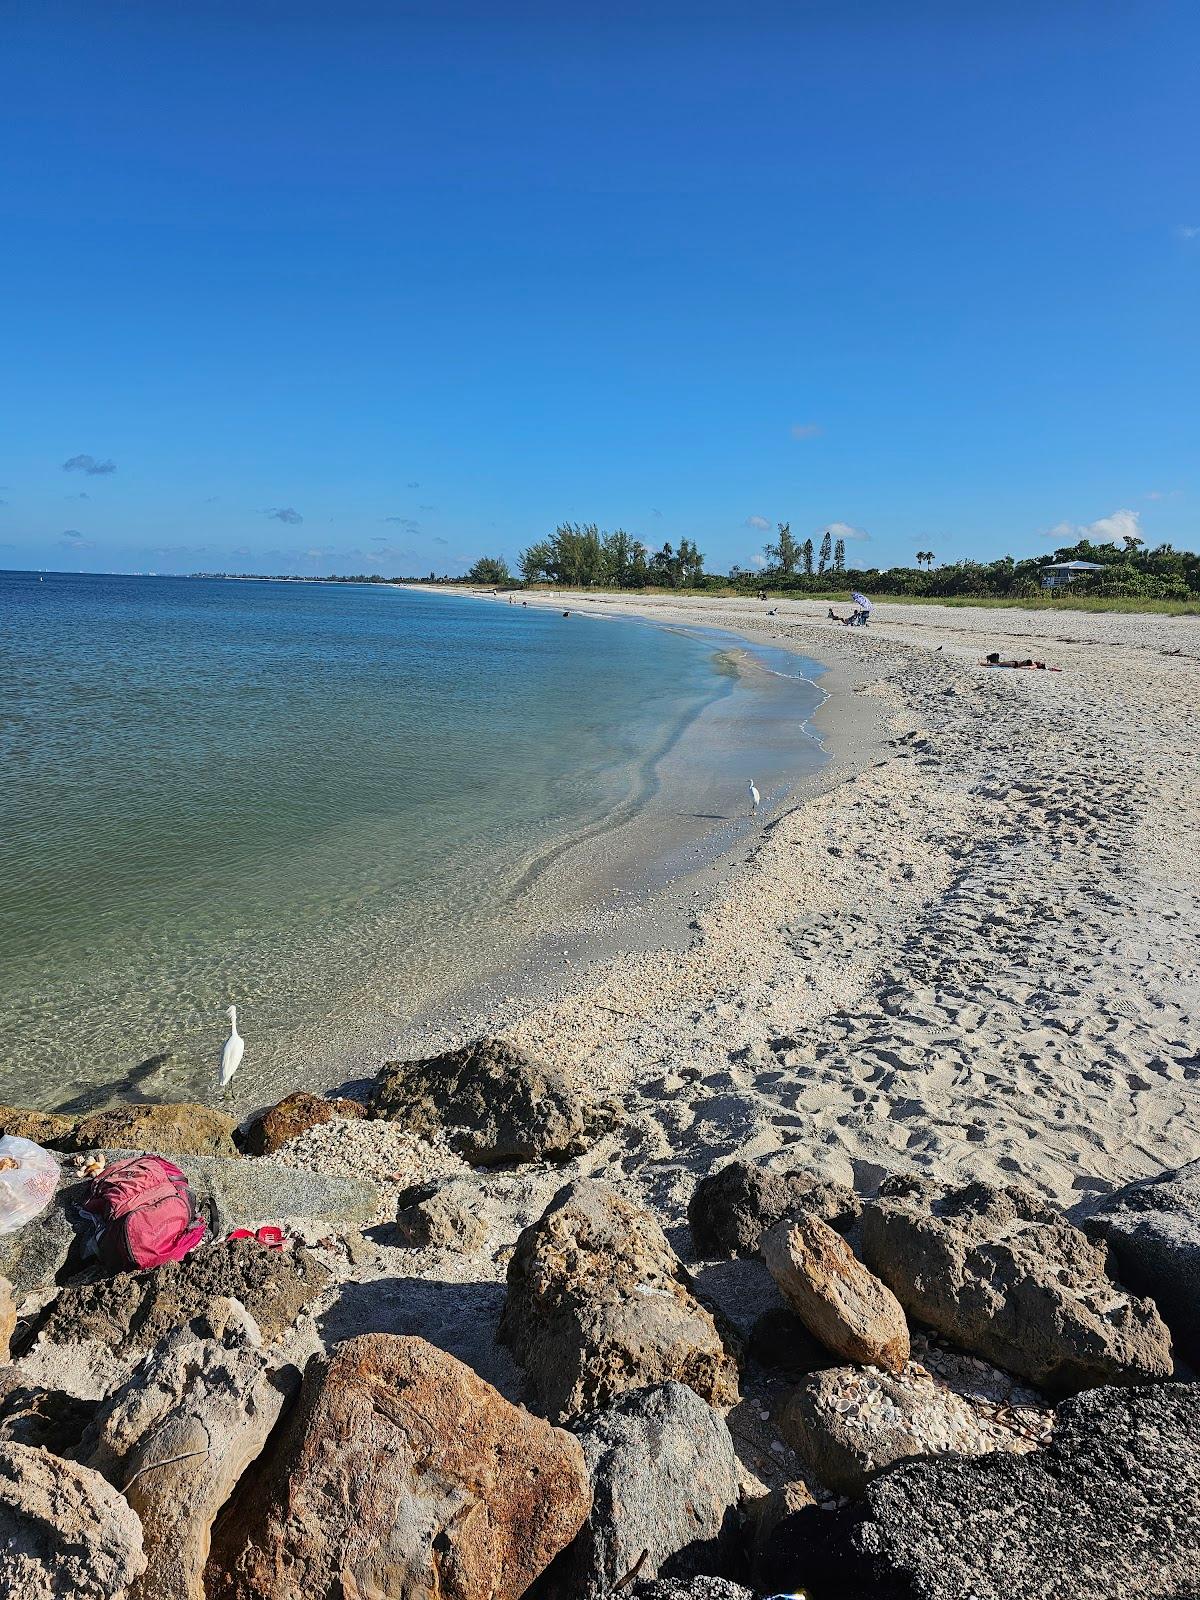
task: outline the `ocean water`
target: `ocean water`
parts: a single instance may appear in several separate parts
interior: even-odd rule
[[[325,1082],[341,1042],[369,1026],[382,1038],[544,934],[555,915],[598,893],[620,894],[624,875],[741,827],[747,762],[775,792],[821,758],[804,725],[819,696],[792,656],[752,673],[730,639],[699,632],[384,587],[51,574],[0,575],[0,1099],[55,1106],[139,1091],[138,1063],[168,1055],[148,1077],[148,1097],[211,1096],[213,1067],[226,1030],[223,1007],[237,1002],[255,1087]]]

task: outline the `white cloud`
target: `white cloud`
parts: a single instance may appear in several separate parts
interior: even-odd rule
[[[792,438],[799,440],[805,440],[820,436],[823,432],[822,426],[815,423],[794,424],[790,430]]]
[[[765,556],[761,554],[757,554],[751,557],[750,566],[756,570],[762,570],[766,568],[768,564]]]
[[[758,530],[768,530],[771,525],[768,519],[762,517],[757,515],[751,515],[746,518],[745,525],[750,528]]]
[[[1176,237],[1185,240],[1192,240],[1200,237],[1200,226],[1190,225],[1180,225],[1174,229]]]
[[[824,528],[815,530],[822,535],[827,529],[835,540],[840,539],[865,542],[870,541],[871,536],[866,529],[838,521],[828,524]]]
[[[1074,543],[1084,539],[1096,544],[1103,543],[1121,544],[1127,536],[1141,538],[1140,513],[1130,509],[1120,509],[1087,525],[1078,525],[1063,521],[1047,530],[1045,537],[1058,544]]]

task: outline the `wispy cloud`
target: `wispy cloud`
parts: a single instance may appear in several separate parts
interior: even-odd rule
[[[438,536],[434,536],[431,542],[441,546],[446,546],[448,543],[447,539]]]
[[[651,508],[652,516],[657,519],[661,519],[663,515],[662,511],[657,508]]]
[[[1057,544],[1074,543],[1084,539],[1094,543],[1122,543],[1126,536],[1141,537],[1140,522],[1140,513],[1130,509],[1118,509],[1108,516],[1084,525],[1061,522],[1047,530],[1043,536]]]
[[[810,423],[793,424],[790,431],[792,437],[797,440],[806,440],[820,436],[824,430],[820,424]]]
[[[1156,490],[1148,491],[1143,498],[1150,501],[1161,501],[1171,499],[1177,499],[1181,497],[1183,491],[1177,488],[1170,490]]]
[[[390,516],[380,519],[385,523],[399,526],[412,533],[419,532],[420,524],[417,520],[410,517],[398,516]]]
[[[836,539],[865,542],[870,541],[872,535],[864,528],[839,521],[828,524],[823,529],[814,530],[822,534],[827,531]]]
[[[264,513],[268,518],[292,525],[301,524],[304,520],[303,516],[293,508],[289,507],[268,508]]]
[[[105,475],[116,471],[116,463],[110,459],[100,461],[89,454],[78,454],[68,459],[63,463],[62,470],[70,472],[77,471],[83,472],[89,475]]]
[[[69,499],[90,500],[90,495],[85,491],[81,491],[76,494],[66,496]]]
[[[420,504],[418,507],[419,510],[427,513],[436,512],[437,508],[436,505],[428,504]]]
[[[406,487],[410,489],[415,489],[420,487],[420,483],[417,481],[411,481],[407,483]]]
[[[745,521],[745,526],[755,530],[763,531],[769,529],[771,525],[768,519],[758,515],[749,515]]]
[[[1177,238],[1184,240],[1194,240],[1200,237],[1200,225],[1179,225],[1173,230]]]
[[[95,548],[94,542],[88,539],[77,530],[68,529],[64,531],[58,542],[59,546],[67,549],[81,551]]]

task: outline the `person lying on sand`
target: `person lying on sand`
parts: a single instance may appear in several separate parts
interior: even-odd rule
[[[1062,671],[1060,667],[1048,667],[1045,662],[1032,659],[1018,660],[1002,660],[996,651],[980,661],[980,665],[992,667],[1020,669],[1025,668],[1055,671]]]

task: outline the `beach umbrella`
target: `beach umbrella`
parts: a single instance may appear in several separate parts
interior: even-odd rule
[[[872,602],[866,597],[858,591],[852,591],[851,599],[856,605],[865,610],[870,610],[872,607]]]

